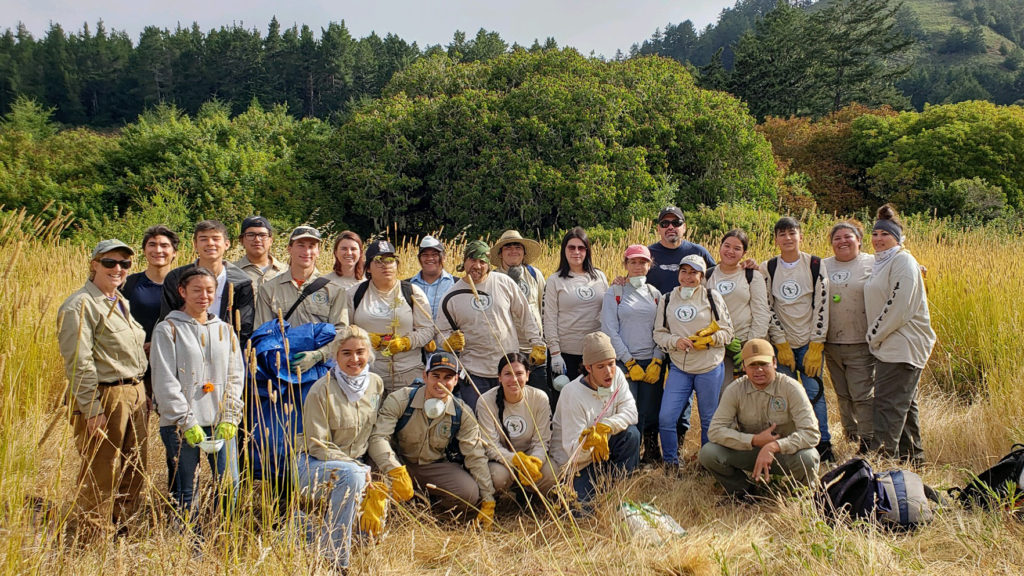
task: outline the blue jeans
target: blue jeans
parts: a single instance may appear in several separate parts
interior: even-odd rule
[[[711,371],[701,374],[692,374],[684,372],[671,363],[659,415],[659,428],[663,457],[666,464],[678,464],[678,439],[676,425],[679,417],[692,394],[696,393],[698,409],[701,422],[701,444],[708,442],[707,431],[714,413],[717,408],[721,389],[724,368],[721,362]]]
[[[175,425],[160,427],[159,432],[165,448],[166,461],[168,469],[168,484],[171,497],[180,512],[186,513],[192,510],[195,490],[195,479],[197,475],[202,452],[198,446],[192,447],[185,441]],[[222,449],[218,452],[207,456],[215,481],[220,482],[226,473],[230,479],[230,495],[226,497],[225,510],[232,510],[236,501],[239,488],[238,458],[235,439],[226,440]],[[212,437],[215,429],[211,426],[203,427],[207,437]]]
[[[630,379],[628,371],[622,363],[618,361],[618,366],[627,379],[630,391],[636,403],[638,415],[637,427],[642,435],[649,432],[654,433],[658,431],[658,419],[662,398],[663,391],[660,382],[653,384],[648,384],[642,381],[634,381]],[[653,359],[636,360],[637,364],[645,371]]]
[[[299,453],[297,457],[297,481],[299,489],[309,494],[317,494],[321,489],[329,486],[330,492],[327,498],[329,506],[322,521],[315,522],[303,513],[299,511],[300,519],[305,528],[308,541],[319,545],[336,567],[348,567],[352,528],[357,507],[361,501],[366,486],[369,467],[358,462],[336,461],[322,461],[312,457],[305,453]]]
[[[471,382],[470,379],[460,380],[457,386],[458,395],[471,409],[475,411],[477,402],[480,396],[489,390],[499,385],[497,378],[489,378],[470,374]]]
[[[599,475],[608,473],[615,474],[628,474],[634,471],[638,466],[641,435],[636,426],[630,425],[620,433],[613,435],[609,438],[609,446],[610,456],[608,461],[600,463],[592,463],[583,468],[573,480],[573,486],[580,502],[588,502],[594,495],[594,484]]]
[[[831,437],[829,430],[827,416],[827,409],[823,387],[823,382],[820,378],[816,380],[805,375],[802,369],[804,357],[808,349],[808,344],[797,348],[793,348],[796,365],[800,370],[800,379],[808,399],[813,401],[817,395],[819,399],[811,404],[818,422],[821,437],[820,441],[824,443],[830,443]],[[780,364],[777,370],[795,379],[796,375],[787,367]]]

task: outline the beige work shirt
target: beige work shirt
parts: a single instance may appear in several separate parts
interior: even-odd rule
[[[310,323],[333,323],[339,332],[348,325],[347,301],[345,291],[335,284],[328,282],[325,286],[307,297],[298,307],[288,320],[290,325],[295,326]],[[291,271],[287,270],[267,281],[258,293],[256,306],[255,323],[257,327],[271,319],[277,318],[278,312],[284,316],[301,294],[302,288],[292,279]],[[310,278],[305,281],[304,286],[319,277],[320,273],[315,268]]]
[[[708,437],[711,442],[736,450],[753,450],[752,437],[774,424],[781,453],[792,454],[804,449],[815,447],[820,439],[818,424],[810,402],[801,383],[777,371],[775,379],[762,390],[758,390],[746,375],[734,381],[723,390],[721,399],[709,425]]]
[[[543,319],[542,315],[544,294],[546,282],[544,274],[536,267],[525,264],[523,264],[523,284],[519,286],[525,297],[535,320],[537,326],[543,337]],[[507,274],[507,268],[501,266],[492,271]],[[520,350],[527,354],[531,351],[531,346],[525,346]],[[532,268],[533,273],[529,272]]]
[[[382,399],[383,385],[381,378],[372,372],[368,373],[369,382],[363,396],[356,402],[351,402],[341,387],[332,370],[314,383],[303,404],[303,433],[296,443],[300,450],[321,461],[355,461],[366,453]]]
[[[371,281],[367,281],[367,287],[358,309],[354,309],[354,298],[357,287],[349,288],[345,294],[351,322],[369,332],[384,335],[390,334],[409,338],[411,349],[388,356],[384,355],[382,350],[377,351],[371,370],[380,375],[387,381],[389,391],[403,386],[406,382],[395,382],[395,375],[415,369],[421,377],[423,369],[422,347],[434,340],[435,332],[430,306],[425,294],[418,286],[412,285],[413,306],[405,299],[398,281],[388,293],[380,292]]]
[[[288,264],[277,259],[270,255],[270,265],[265,269],[251,262],[247,256],[243,256],[234,262],[236,266],[246,273],[252,282],[253,291],[258,294],[259,288],[267,281],[273,278],[282,272],[288,269]]]
[[[865,344],[868,325],[864,296],[864,287],[872,272],[874,258],[871,254],[860,253],[856,258],[848,262],[839,262],[834,256],[822,260],[828,271],[830,295],[829,302],[829,321],[826,341],[831,344]]]
[[[493,500],[494,491],[487,462],[487,458],[477,421],[471,409],[460,400],[449,397],[443,415],[433,420],[428,419],[424,412],[425,391],[422,386],[417,389],[411,405],[414,411],[405,427],[395,434],[396,424],[404,413],[412,391],[410,386],[391,393],[383,403],[370,439],[368,453],[384,474],[406,462],[418,465],[429,464],[444,460],[444,452],[451,438],[452,419],[455,414],[455,401],[462,404],[461,424],[457,436],[461,452],[465,459],[464,465],[478,485],[482,500]],[[397,446],[397,455],[392,446],[392,439]]]
[[[766,339],[771,316],[768,301],[766,280],[759,270],[753,270],[751,282],[747,282],[745,269],[741,268],[730,274],[725,273],[719,266],[712,269],[705,281],[705,286],[713,289],[721,295],[728,309],[733,326],[734,337],[743,342],[753,338]]]
[[[128,301],[118,292],[114,301],[109,300],[92,281],[87,281],[84,286],[69,296],[58,309],[57,320],[59,350],[64,360],[66,377],[70,383],[68,396],[75,399],[75,409],[88,419],[103,413],[98,384],[142,377],[147,367],[147,359],[143,346],[146,339],[144,328],[130,315]]]
[[[800,259],[791,266],[778,257],[774,280],[769,274],[766,260],[759,268],[768,281],[768,300],[772,315],[772,321],[769,327],[770,340],[776,344],[786,342],[794,349],[806,345],[810,342],[825,342],[829,324],[829,276],[828,269],[823,260],[820,267],[820,276],[812,285],[811,268],[811,255],[800,251]]]
[[[679,287],[674,288],[668,295],[660,300],[655,320],[654,341],[664,351],[669,354],[670,359],[677,368],[689,374],[701,374],[709,372],[722,363],[725,355],[725,346],[733,339],[733,333],[730,311],[719,293],[699,285],[689,298],[683,298]],[[718,319],[719,330],[712,334],[713,345],[703,350],[692,349],[680,350],[675,345],[680,338],[691,338],[699,331],[709,326],[714,317],[708,298],[714,298]]]
[[[543,326],[544,338],[550,351],[578,355],[582,355],[584,338],[588,333],[601,331],[601,312],[605,293],[608,288],[608,282],[603,272],[596,269],[594,279],[585,273],[580,275],[570,273],[565,279],[555,273],[548,279],[544,295]]]
[[[529,386],[523,389],[524,396],[519,402],[512,404],[506,401],[501,416],[504,426],[504,431],[498,422],[499,414],[497,403],[497,393],[501,389],[500,385],[485,392],[479,399],[477,405],[477,417],[486,446],[488,457],[495,461],[503,461],[511,466],[515,453],[520,451],[547,462],[547,449],[551,440],[551,412],[549,399],[542,390]],[[513,446],[510,450],[509,440]]]

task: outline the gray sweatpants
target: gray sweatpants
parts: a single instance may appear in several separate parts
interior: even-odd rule
[[[874,434],[875,359],[866,343],[860,344],[826,344],[824,352],[829,376],[837,396],[841,422],[848,438],[861,439],[870,444]]]
[[[924,454],[920,432],[917,397],[918,385],[922,370],[908,363],[890,363],[878,361],[875,368],[874,441],[872,448],[880,451],[887,456],[896,456],[916,462],[923,462]]]

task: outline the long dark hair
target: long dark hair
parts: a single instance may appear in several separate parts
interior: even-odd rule
[[[571,270],[565,253],[569,241],[574,238],[582,241],[586,249],[585,256],[582,265],[585,273],[592,279],[596,279],[597,277],[592,261],[591,244],[585,230],[581,227],[577,226],[567,232],[563,238],[559,255],[559,259],[558,276],[562,278],[568,278]]]
[[[365,262],[365,257],[363,249],[363,242],[360,236],[356,232],[345,230],[335,240],[332,249],[332,257],[334,257],[334,264],[333,268],[334,272],[340,276],[342,275],[342,269],[341,264],[335,255],[340,242],[347,239],[358,243],[358,251],[359,255],[356,261],[353,273],[356,280],[363,280],[364,276]]]
[[[499,383],[496,394],[496,400],[498,423],[501,427],[505,439],[508,443],[510,448],[513,448],[507,427],[506,429],[503,416],[505,405],[505,399],[503,386]],[[507,365],[518,363],[524,366],[529,374],[529,358],[524,354],[520,352],[514,352],[503,355],[499,362],[497,369],[499,376]]]

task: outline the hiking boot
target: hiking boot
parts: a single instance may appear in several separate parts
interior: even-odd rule
[[[816,447],[821,462],[834,462],[835,458],[831,442],[822,441],[818,443]]]

